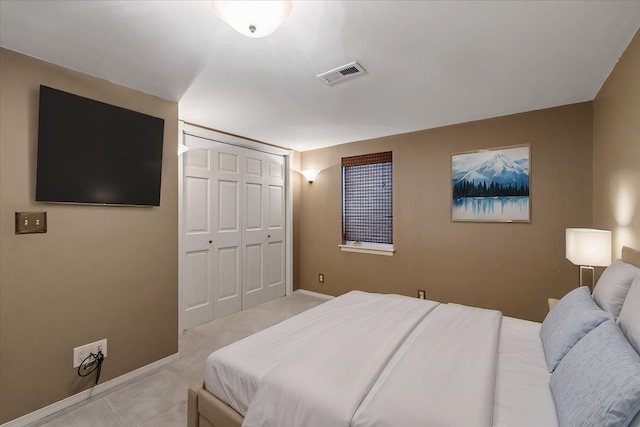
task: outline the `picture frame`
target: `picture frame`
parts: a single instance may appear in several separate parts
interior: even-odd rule
[[[531,144],[516,145],[455,153],[451,155],[451,203],[451,222],[474,222],[531,223]]]

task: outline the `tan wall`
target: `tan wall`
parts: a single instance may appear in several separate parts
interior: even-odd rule
[[[79,378],[72,366],[72,351],[74,347],[104,338],[108,338],[108,355],[103,368],[101,383],[177,352],[177,134],[178,108],[176,104],[86,75],[2,49],[0,53],[0,292],[0,422],[5,422],[60,400],[90,387],[95,377]],[[38,101],[40,83],[52,87],[165,119],[161,206],[156,208],[102,207],[35,203],[35,189]],[[14,215],[15,211],[48,211],[48,230],[47,234],[15,236],[14,231]]]
[[[313,185],[302,181],[300,268],[302,289],[337,295],[353,289],[416,296],[416,289],[426,289],[428,299],[499,309],[506,315],[541,321],[547,311],[546,299],[563,295],[577,284],[578,268],[565,259],[565,227],[590,227],[592,222],[592,103],[579,104],[336,146],[302,153],[302,169],[322,169]],[[450,155],[457,152],[525,143],[531,144],[532,181],[531,186],[532,222],[526,224],[462,223],[450,221]],[[397,253],[392,257],[342,252],[337,248],[341,241],[341,157],[384,151],[393,150],[394,186],[394,245]],[[318,284],[317,273],[325,273],[325,284]]]
[[[594,190],[593,207],[595,227],[612,230],[612,246],[614,258],[620,257],[622,245],[640,248],[640,32],[638,32],[617,64],[594,100]]]

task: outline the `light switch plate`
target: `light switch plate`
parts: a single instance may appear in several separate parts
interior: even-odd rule
[[[15,212],[15,234],[47,233],[47,212]]]

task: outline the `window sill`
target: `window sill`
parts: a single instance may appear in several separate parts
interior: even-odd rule
[[[337,246],[343,251],[348,252],[364,253],[368,254],[388,256],[393,256],[395,251],[392,245],[379,245],[357,244],[359,245],[351,244],[342,244]]]

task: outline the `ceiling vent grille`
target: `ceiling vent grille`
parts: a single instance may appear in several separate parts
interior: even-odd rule
[[[317,76],[321,81],[328,85],[332,85],[341,81],[355,77],[366,73],[366,71],[361,65],[356,62],[353,62],[337,68],[323,73]]]

